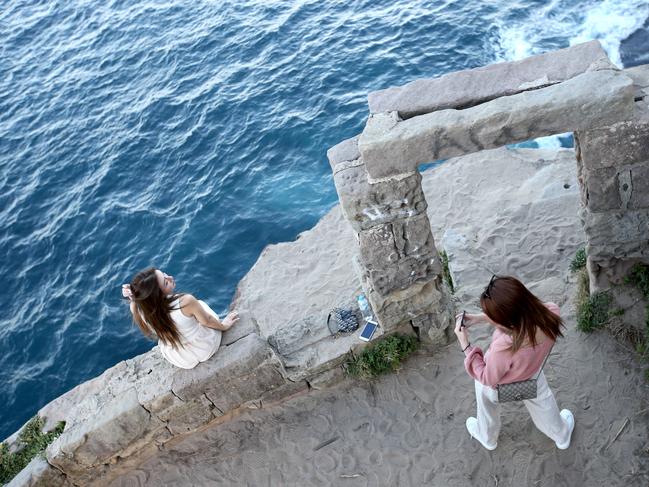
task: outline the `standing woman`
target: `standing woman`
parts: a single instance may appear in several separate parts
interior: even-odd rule
[[[122,295],[130,301],[130,308],[134,321],[146,336],[157,337],[160,351],[169,362],[180,368],[190,369],[210,358],[217,350],[220,344],[222,331],[228,330],[239,318],[236,312],[229,313],[224,320],[220,320],[207,304],[191,295],[174,293],[176,283],[173,277],[156,268],[151,267],[137,273],[129,283],[122,286]]]
[[[500,429],[500,406],[496,389],[497,385],[526,380],[536,376],[558,337],[563,336],[560,329],[563,325],[558,306],[553,303],[543,303],[516,278],[493,276],[480,298],[481,314],[466,314],[463,326],[461,314],[456,319],[455,333],[465,354],[464,368],[475,380],[475,388],[477,407],[477,418],[469,417],[466,421],[466,426],[471,436],[489,450],[495,450]],[[536,427],[555,442],[558,449],[567,449],[570,444],[571,435],[574,428],[574,417],[568,409],[559,410],[556,401],[542,371],[537,380],[537,398],[523,401]],[[470,344],[467,328],[482,322],[494,327],[491,344],[485,356],[481,348]]]

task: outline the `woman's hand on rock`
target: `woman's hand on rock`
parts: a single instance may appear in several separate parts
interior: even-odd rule
[[[228,314],[222,322],[222,323],[226,328],[226,330],[231,328],[239,319],[239,316],[237,312],[234,311],[229,313]]]

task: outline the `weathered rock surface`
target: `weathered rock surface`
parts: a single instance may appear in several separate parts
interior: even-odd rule
[[[649,66],[640,66],[624,71],[634,80],[634,114],[631,120],[619,122],[606,127],[575,132],[579,179],[581,183],[581,201],[584,208],[581,215],[588,237],[587,250],[591,292],[622,284],[626,274],[635,263],[649,263],[649,172]]]
[[[344,362],[350,350],[363,346],[357,337],[360,330],[349,335],[333,336],[327,324],[328,313],[335,307],[356,308],[355,298],[361,291],[360,281],[353,267],[354,250],[357,244],[355,234],[343,216],[340,207],[335,207],[312,229],[300,235],[295,242],[277,244],[267,247],[253,267],[241,282],[238,289],[239,306],[250,310],[263,338],[267,339],[284,365],[288,379],[297,382],[306,380],[310,382],[320,375]]]
[[[222,346],[214,357],[190,370],[177,369],[167,362],[155,349],[150,352],[118,364],[97,378],[81,385],[42,409],[49,421],[63,420],[67,422],[65,432],[47,448],[47,461],[57,469],[51,471],[44,463],[35,463],[16,485],[57,485],[59,470],[66,473],[66,479],[77,485],[88,485],[100,478],[107,479],[131,468],[144,456],[148,455],[176,435],[192,431],[229,412],[243,406],[250,401],[259,401],[287,383],[283,366],[266,341],[255,334],[249,334],[229,346]]]
[[[116,397],[112,401],[104,403],[100,409],[88,416],[87,420],[66,431],[47,448],[47,458],[49,463],[64,472],[73,483],[89,483],[96,479],[98,471],[104,470],[106,465],[117,460],[117,456],[126,457],[130,454],[153,443],[162,436],[168,438],[169,434],[160,420],[151,416],[138,402],[134,384],[132,388]]]
[[[614,124],[606,128],[584,131],[576,133],[576,144],[578,148],[579,175],[582,186],[582,203],[592,212],[626,209],[639,209],[649,207],[649,134],[649,118]]]
[[[334,173],[334,179],[343,213],[356,232],[397,219],[407,218],[425,213],[427,205],[421,186],[421,177],[419,173],[415,172],[399,180],[373,184],[369,184],[367,174],[362,160],[358,160],[357,165],[349,165]]]
[[[416,80],[400,87],[395,87],[370,93],[368,97],[370,113],[396,112],[404,119],[423,114],[446,109],[467,108],[503,96],[508,96],[528,90],[541,88],[565,81],[585,72],[604,69],[615,69],[598,41],[591,41],[564,49],[527,58],[519,61],[494,64],[474,69],[450,73],[437,78]]]
[[[13,479],[5,487],[74,487],[67,480],[65,476],[58,470],[50,465],[46,460],[39,456],[37,456]]]
[[[267,339],[275,335],[278,330],[295,326],[299,328],[306,322],[311,323],[312,336],[320,338],[325,329],[328,313],[333,307],[352,304],[360,289],[360,283],[351,265],[349,252],[356,244],[356,239],[353,231],[342,215],[338,206],[323,217],[314,228],[299,235],[295,242],[280,243],[266,247],[253,267],[240,283],[237,292],[239,296],[237,309],[246,310],[257,325],[262,338]]]
[[[327,152],[327,156],[333,171],[336,172],[338,164],[356,160],[360,157],[360,153],[358,149],[358,140],[361,135],[345,140],[330,148]]]
[[[494,100],[465,110],[442,110],[401,121],[395,112],[371,115],[359,140],[359,148],[371,181],[414,172],[419,164],[448,158],[553,134],[605,126],[632,118],[634,111],[634,88],[632,80],[622,72],[612,71],[597,71],[583,74],[559,84]]]
[[[215,360],[207,362],[205,367],[191,369],[182,374],[175,374],[172,389],[173,393],[184,402],[204,395],[217,409],[221,413],[235,409],[247,401],[258,399],[263,394],[281,385],[285,382],[281,363],[266,341],[256,335],[249,335],[229,347],[222,353],[216,355]]]
[[[582,215],[585,230],[589,236],[587,251],[589,257],[600,259],[612,258],[623,255],[631,259],[645,260],[649,258],[649,247],[646,242],[649,235],[649,207],[644,209],[636,210],[596,213],[583,210]]]
[[[649,95],[649,64],[648,64],[625,69],[624,71],[627,75],[633,79],[634,83],[638,89],[640,95]]]
[[[579,158],[585,161],[589,170],[594,170],[627,164],[644,163],[649,157],[649,140],[645,137],[646,123],[634,121],[627,121],[613,124],[606,127],[584,131],[578,133]]]
[[[372,287],[382,296],[387,297],[390,293],[407,289],[415,283],[434,279],[441,271],[441,267],[430,229],[428,217],[424,214],[419,216],[404,220],[397,220],[370,228],[359,233],[360,260],[364,265],[372,282]]]

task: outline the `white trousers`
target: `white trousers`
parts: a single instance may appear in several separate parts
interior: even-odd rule
[[[537,398],[523,401],[536,427],[543,433],[558,444],[564,444],[569,441],[571,432],[568,425],[561,416],[554,396],[542,371],[537,381]],[[478,434],[481,440],[491,445],[496,445],[501,427],[500,412],[500,404],[497,399],[497,391],[475,380],[475,387],[477,406],[477,412]]]

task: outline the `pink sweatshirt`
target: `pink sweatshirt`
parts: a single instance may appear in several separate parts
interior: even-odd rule
[[[529,346],[521,348],[513,354],[509,348],[512,343],[512,338],[495,327],[487,354],[483,356],[483,350],[479,347],[469,347],[465,352],[466,357],[464,362],[465,368],[469,375],[484,385],[494,388],[498,384],[503,384],[530,379],[540,368],[544,360],[555,341],[547,338],[535,347]],[[555,303],[545,303],[549,310],[557,315],[561,314],[559,308]]]

